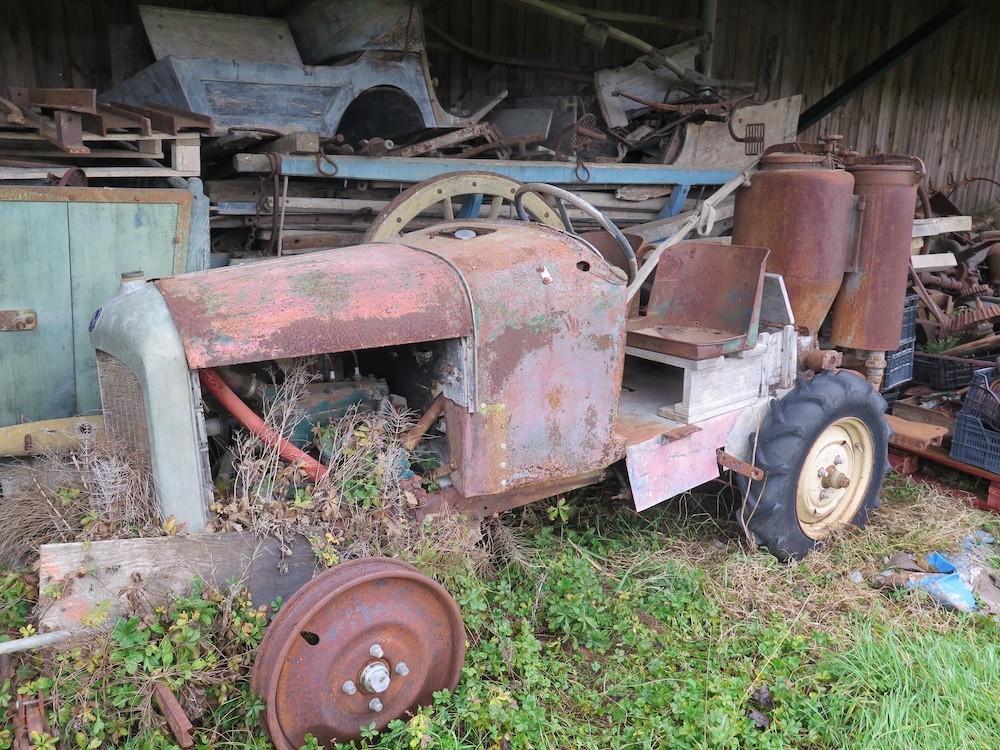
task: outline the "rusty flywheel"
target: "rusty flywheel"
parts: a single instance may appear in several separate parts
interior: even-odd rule
[[[431,704],[434,691],[457,687],[466,647],[464,627],[458,607],[444,588],[410,565],[391,558],[371,558],[344,562],[310,581],[290,598],[267,628],[252,673],[252,690],[264,699],[267,729],[278,750],[295,750],[303,745],[306,732],[315,736],[322,745],[360,739],[360,728],[374,724],[379,730],[418,706]]]

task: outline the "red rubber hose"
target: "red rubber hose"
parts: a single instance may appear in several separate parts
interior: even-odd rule
[[[268,425],[241,400],[229,387],[218,373],[212,369],[199,370],[201,384],[219,403],[223,407],[247,429],[269,446],[277,449],[282,458],[292,464],[299,464],[310,478],[317,481],[329,471],[327,467],[291,443],[272,427]]]

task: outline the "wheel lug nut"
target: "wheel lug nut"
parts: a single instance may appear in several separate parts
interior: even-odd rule
[[[369,703],[369,707],[372,711],[377,712],[381,712],[383,709],[383,705],[378,698],[373,698]]]
[[[828,499],[830,493],[826,490],[822,490],[820,494],[820,499],[824,499],[822,500]]]
[[[383,658],[384,652],[380,644],[376,643],[371,646],[369,650],[370,655],[376,658]]]
[[[838,466],[843,464],[843,458],[839,455],[837,455],[834,459],[833,463]]]
[[[409,674],[409,670],[408,665],[404,662],[399,662],[396,666],[394,670],[397,675],[404,677]]]
[[[358,691],[353,681],[348,680],[343,683],[342,690],[345,694],[349,695],[353,695]]]
[[[829,472],[826,468],[821,468],[817,471],[817,475],[822,478],[823,478],[827,477]]]

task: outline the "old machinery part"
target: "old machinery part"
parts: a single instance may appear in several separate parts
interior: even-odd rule
[[[306,732],[314,735],[321,745],[359,740],[362,729],[373,725],[380,731],[392,720],[432,702],[434,692],[457,687],[466,649],[465,631],[458,606],[444,588],[409,564],[391,558],[366,558],[342,563],[311,580],[285,603],[266,630],[252,674],[252,690],[265,701],[265,724],[277,750],[295,750],[303,745]]]
[[[838,347],[871,350],[893,351],[899,347],[903,308],[899,301],[905,298],[917,187],[926,172],[922,160],[912,156],[879,155],[862,157],[847,157],[847,171],[854,176],[858,205],[865,208],[859,216],[854,254],[833,307],[832,343]]]
[[[800,352],[798,359],[800,368],[817,372],[824,370],[830,370],[841,366],[843,359],[843,353],[836,350],[828,350],[817,349],[813,350]]]
[[[328,472],[328,468],[298,448],[272,427],[268,425],[233,392],[218,373],[211,369],[199,370],[200,381],[205,390],[215,398],[219,403],[224,408],[246,428],[268,445],[277,448],[282,458],[291,463],[300,464],[304,472],[316,482]]]
[[[748,482],[740,478],[745,500],[736,515],[747,534],[781,560],[799,559],[823,542],[838,524],[866,525],[871,510],[877,507],[882,478],[888,468],[887,452],[889,429],[884,417],[885,401],[863,378],[849,371],[824,371],[809,379],[800,377],[795,388],[782,399],[775,401],[754,439],[756,443],[755,464],[767,474],[763,482]]]
[[[848,262],[852,228],[852,211],[854,179],[842,169],[834,169],[829,159],[821,154],[772,151],[761,157],[759,168],[750,186],[737,190],[732,243],[771,248],[767,271],[783,275],[796,323],[812,334],[818,332],[840,289]]]
[[[621,230],[602,213],[589,203],[573,193],[558,187],[542,183],[531,183],[522,186],[515,192],[514,205],[519,217],[524,221],[530,220],[525,204],[529,195],[536,194],[553,196],[560,203],[560,212],[568,232],[575,233],[562,204],[567,203],[583,212],[596,221],[600,227],[606,231],[614,238],[627,261],[628,267],[628,280],[631,284],[637,273],[637,262],[634,249]],[[600,252],[595,247],[594,252],[600,256]]]
[[[362,238],[361,243],[390,240],[397,238],[414,218],[433,206],[440,204],[446,221],[456,218],[453,203],[455,198],[464,198],[458,218],[479,218],[480,208],[485,198],[492,198],[486,218],[495,219],[500,217],[504,204],[513,202],[515,194],[522,183],[513,179],[486,172],[459,172],[440,175],[415,185],[403,192],[387,205],[374,220]],[[536,196],[527,199],[526,209],[535,221],[560,229],[564,228],[563,222],[552,208]]]

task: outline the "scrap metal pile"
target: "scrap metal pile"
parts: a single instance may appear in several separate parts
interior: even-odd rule
[[[547,163],[569,166],[563,177],[506,175],[524,181],[560,182],[579,192],[621,226],[644,224],[682,212],[687,197],[698,198],[734,176],[768,145],[794,139],[801,97],[756,104],[751,83],[712,80],[695,71],[696,56],[706,53],[709,36],[697,36],[697,21],[653,19],[691,37],[662,50],[604,23],[539,0],[520,4],[583,27],[583,43],[598,48],[610,37],[640,53],[630,64],[568,79],[562,94],[512,97],[505,91],[446,110],[438,98],[427,52],[426,29],[462,54],[461,44],[423,20],[420,4],[402,0],[303,3],[280,19],[139,6],[153,63],[106,92],[83,89],[11,89],[0,101],[0,180],[23,184],[104,185],[139,179],[204,177],[213,208],[212,241],[218,264],[230,257],[257,257],[356,244],[374,219],[404,188],[434,174],[508,164]],[[427,167],[416,177],[387,164],[380,179],[353,176],[343,159],[421,159]],[[312,160],[315,169],[291,178],[280,166],[287,156]],[[237,155],[259,155],[257,167],[236,170],[253,175],[233,177],[233,161]],[[438,203],[409,228],[447,216],[452,206]],[[594,165],[621,165],[618,171],[598,173]]]

